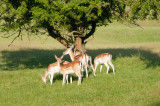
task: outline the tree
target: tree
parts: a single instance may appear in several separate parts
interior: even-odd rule
[[[73,44],[75,45],[77,50],[84,52],[84,48],[88,38],[93,35],[97,26],[106,25],[114,20],[121,21],[128,21],[134,24],[136,19],[146,19],[148,15],[153,19],[159,19],[160,8],[160,4],[159,0],[1,0],[0,5],[0,22],[2,31],[9,31],[11,30],[20,32],[15,38],[22,36],[21,33],[22,29],[32,33],[36,33],[43,29],[52,37],[58,41],[66,47],[68,47]]]

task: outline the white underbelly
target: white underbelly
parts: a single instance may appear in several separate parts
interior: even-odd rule
[[[50,74],[59,73],[60,71],[58,67],[55,67],[51,68]]]
[[[64,72],[66,73],[64,74],[71,74],[75,72],[73,70],[69,70]]]
[[[102,60],[98,60],[98,64],[103,64],[106,63]]]

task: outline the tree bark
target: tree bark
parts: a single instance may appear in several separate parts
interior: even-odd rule
[[[63,45],[66,47],[69,47],[71,45],[69,43],[65,38],[61,37],[60,33],[53,28],[54,27],[49,26],[47,29],[50,36],[57,40],[58,41]],[[54,31],[55,31],[55,32],[54,33]]]
[[[76,51],[80,51],[81,53],[85,53],[86,52],[85,47],[85,46],[84,42],[83,42],[81,37],[76,37],[75,40],[76,38],[75,43],[75,49]]]
[[[80,37],[76,36],[75,39],[75,50],[77,50],[81,52],[82,53],[86,52],[85,47],[86,42],[84,41],[87,39],[92,35],[93,35],[94,31],[95,32],[96,27],[96,23],[94,20],[92,23],[92,28],[90,32],[83,37]],[[58,41],[63,45],[66,47],[70,47],[72,44],[60,35],[60,32],[57,30],[53,28],[55,27],[49,26],[47,28],[49,35]],[[80,26],[79,31],[83,33],[84,33],[84,28],[81,28]]]
[[[87,34],[86,35],[86,36],[82,38],[83,42],[87,39],[92,35],[93,35],[94,31],[95,33],[96,26],[96,22],[94,20],[92,23],[92,27],[91,31]]]

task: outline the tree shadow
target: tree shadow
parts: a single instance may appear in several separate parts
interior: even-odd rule
[[[51,50],[35,49],[20,49],[22,50],[14,51],[2,51],[1,54],[2,54],[1,59],[2,62],[0,64],[0,69],[3,70],[10,71],[20,69],[24,69],[29,68],[27,69],[40,68],[47,68],[49,64],[54,63],[52,62],[56,62],[55,56],[56,54],[59,58],[62,54],[62,52],[65,50]],[[70,60],[69,56],[65,56],[64,59],[65,60],[71,61]]]
[[[63,75],[59,73],[58,73],[56,74],[55,74],[53,78],[53,82],[56,82],[56,80],[63,80]],[[78,81],[78,77],[74,74],[72,74],[72,81]],[[70,83],[70,76],[68,76],[68,83]]]
[[[22,50],[12,51],[1,51],[0,70],[6,71],[19,70],[27,69],[40,68],[47,68],[50,63],[56,62],[54,55],[56,55],[59,57],[61,56],[64,50],[60,49],[56,50],[52,50],[36,49],[20,49]],[[93,61],[95,56],[102,53],[107,53],[105,52],[112,54],[112,56],[113,60],[114,60],[119,57],[131,57],[134,55],[138,55],[140,59],[146,63],[146,68],[160,66],[160,57],[156,54],[149,51],[137,49],[127,49],[120,48],[116,49],[103,49],[91,50],[87,50],[87,54],[91,56],[92,56],[92,61]],[[67,55],[65,56],[64,56],[63,60],[71,61],[69,56]]]
[[[122,48],[118,48],[116,49],[105,49],[89,50],[88,49],[87,54],[90,54],[92,57],[93,59],[92,60],[92,62],[94,58],[93,57],[94,57],[99,54],[104,53],[108,53],[112,54],[112,59],[114,60],[119,57],[127,57],[138,56],[140,59],[141,60],[145,62],[146,66],[146,68],[152,67],[153,68],[158,67],[156,66],[160,66],[160,56],[158,54],[154,53],[153,53],[150,51],[148,51],[140,49],[132,49],[134,48],[128,49],[128,48],[126,49]]]
[[[149,105],[150,106],[160,106],[160,102],[156,102]]]

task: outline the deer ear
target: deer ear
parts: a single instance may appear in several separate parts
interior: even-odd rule
[[[63,56],[63,54],[61,57],[62,60]]]
[[[56,60],[57,58],[57,56],[55,55]]]

